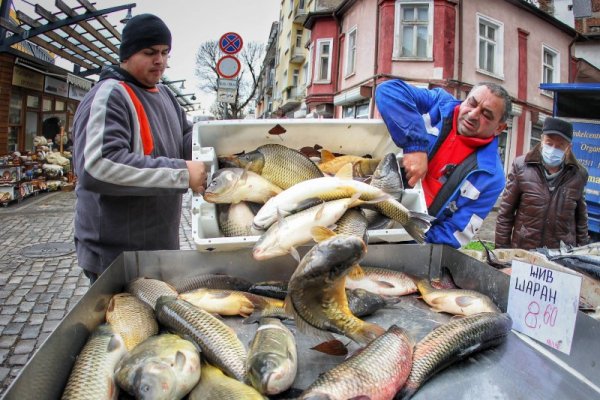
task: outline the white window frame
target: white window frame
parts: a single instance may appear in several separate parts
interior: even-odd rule
[[[346,54],[345,73],[345,77],[347,78],[355,74],[356,70],[356,60],[357,38],[357,26],[353,26],[348,32],[346,36],[347,40],[346,41]],[[354,39],[354,42],[351,48],[350,39],[353,35]]]
[[[306,86],[310,85],[312,81],[312,70],[313,72],[312,63],[314,45],[312,42],[309,46],[307,58],[306,62],[308,65],[307,71],[307,75],[305,79]]]
[[[327,84],[331,83],[332,56],[333,46],[333,38],[328,38],[324,39],[317,39],[316,44],[315,70],[316,74],[314,82],[316,84]],[[322,58],[321,49],[323,44],[329,44],[329,51],[327,55],[328,59],[327,78],[320,79],[319,74],[321,70],[321,66]]]
[[[295,45],[298,49],[299,48],[302,46],[303,29],[296,29],[296,40]]]
[[[479,13],[476,13],[476,33],[475,38],[476,54],[475,63],[477,72],[502,80],[504,80],[503,68],[504,64],[504,24],[501,22]],[[481,38],[479,34],[479,26],[481,23],[492,27],[496,30],[496,34],[494,52],[495,61],[494,66],[494,71],[489,71],[479,67],[480,51],[480,42]]]
[[[545,83],[560,83],[560,53],[555,49],[543,43],[541,51],[541,77],[540,82]],[[553,57],[554,64],[552,67],[552,82],[547,82],[545,79],[546,75],[545,73],[546,65],[544,56],[546,52],[551,53]],[[553,97],[552,91],[542,90],[542,94],[549,95],[547,96]]]
[[[433,0],[410,1],[412,0],[397,0],[395,4],[394,40],[393,49],[393,59],[410,60],[433,61],[433,37],[434,15]],[[402,34],[403,30],[402,19],[402,6],[408,6],[411,5],[417,6],[422,5],[428,5],[428,22],[427,45],[426,57],[410,56],[404,56],[401,54],[402,50]]]

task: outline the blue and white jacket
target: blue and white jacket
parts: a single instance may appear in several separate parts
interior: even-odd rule
[[[505,186],[505,176],[498,152],[498,137],[491,142],[478,149],[475,157],[469,157],[455,170],[463,169],[455,180],[447,189],[445,184],[442,190],[449,190],[449,196],[444,199],[437,211],[431,210],[436,218],[426,236],[427,243],[445,244],[458,248],[468,243],[478,231],[484,219],[488,215]],[[394,142],[407,153],[420,151],[427,152],[430,158],[440,136],[443,132],[452,128],[452,120],[454,108],[461,103],[440,87],[430,90],[412,86],[400,80],[391,80],[380,84],[376,91],[376,104]],[[449,177],[448,184],[453,181]]]

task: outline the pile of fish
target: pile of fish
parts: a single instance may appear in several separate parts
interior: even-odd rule
[[[403,184],[395,154],[389,153],[379,160],[348,155],[335,156],[324,149],[320,150],[320,162],[316,163],[313,159],[299,151],[277,144],[266,144],[248,153],[219,157],[220,169],[212,175],[204,195],[204,201],[217,204],[219,226],[224,236],[261,236],[254,247],[253,256],[259,260],[290,254],[299,262],[298,246],[311,242],[313,238],[312,229],[316,227],[327,228],[339,234],[355,235],[367,241],[367,229],[380,229],[398,222],[418,243],[423,243],[425,234],[434,218],[429,215],[409,210],[400,202],[403,192]]]
[[[288,281],[251,282],[241,278],[220,274],[203,274],[167,282],[142,277],[129,282],[124,293],[114,294],[106,314],[106,321],[93,332],[77,358],[63,394],[63,399],[116,399],[120,390],[138,399],[179,399],[184,398],[247,399],[280,396],[304,399],[344,399],[355,398],[376,399],[409,398],[434,374],[456,361],[502,342],[512,327],[510,317],[499,310],[489,298],[477,292],[455,288],[447,282],[433,286],[428,280],[420,280],[398,271],[360,265],[368,247],[359,236],[339,235],[330,231],[323,234],[301,260]],[[393,308],[401,298],[418,292],[434,311],[467,316],[439,326],[417,343],[402,325],[402,314],[398,312],[394,322],[385,327],[364,319],[382,308]],[[331,357],[347,355],[348,347],[339,340],[350,338],[360,349],[320,376],[303,391],[293,388],[298,372],[298,355],[300,351],[320,351]],[[240,317],[248,324],[257,322],[251,342],[244,344],[229,322]],[[310,350],[297,348],[298,335],[305,335],[324,342]]]

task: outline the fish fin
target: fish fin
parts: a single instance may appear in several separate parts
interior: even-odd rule
[[[364,278],[365,277],[365,273],[363,269],[359,264],[356,264],[350,268],[348,273],[347,276],[348,277],[353,280],[360,280]]]
[[[323,216],[324,211],[325,207],[325,203],[323,203],[319,208],[315,214],[314,219],[316,221],[320,220]]]
[[[421,244],[425,242],[425,234],[431,226],[431,222],[433,222],[436,218],[427,214],[414,211],[409,211],[409,220],[406,224],[402,224],[405,229],[411,236],[416,241]]]
[[[262,313],[257,310],[255,310],[255,311],[244,319],[243,319],[242,323],[248,325],[248,324],[252,324],[258,322],[262,316],[261,314]]]
[[[110,353],[119,349],[122,345],[123,341],[118,339],[120,339],[120,335],[118,333],[114,333],[109,341],[107,345],[107,352]]]
[[[290,255],[299,263],[300,263],[301,259],[299,254],[296,248],[292,246],[289,250]]]
[[[373,340],[382,335],[386,330],[377,324],[364,322],[362,327],[356,332],[351,334],[347,334],[350,338],[359,344],[363,345],[367,345]]]
[[[298,330],[303,333],[312,336],[328,341],[335,339],[335,337],[331,333],[314,327],[306,322],[296,311],[290,296],[288,294],[284,302],[284,309],[287,315],[292,317]]]
[[[329,341],[321,343],[311,348],[312,349],[320,352],[326,354],[334,356],[346,356],[348,353],[348,349],[339,339],[334,339]]]
[[[337,235],[334,231],[326,227],[320,226],[316,226],[311,228],[311,234],[315,242],[320,242],[328,239]]]
[[[335,175],[335,177],[342,179],[353,179],[353,167],[352,163],[348,163],[341,167]]]
[[[336,158],[334,154],[331,152],[325,149],[322,149],[321,152],[321,163],[324,163],[332,160]]]
[[[385,289],[386,288],[394,288],[395,286],[395,285],[389,282],[385,281],[378,280],[373,282],[377,283],[375,284],[378,286]]]
[[[416,282],[416,284],[418,289],[422,296],[431,292],[435,290],[434,289],[431,285],[428,279],[421,279]]]
[[[371,400],[371,397],[369,396],[364,395],[360,395],[347,399],[350,400]]]
[[[466,307],[471,305],[476,299],[476,298],[472,296],[464,295],[465,296],[460,296],[455,299],[456,304],[460,306],[461,307]]]
[[[106,312],[109,313],[113,312],[115,307],[115,296],[111,297],[111,298]]]

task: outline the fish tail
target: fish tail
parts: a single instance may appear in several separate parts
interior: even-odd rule
[[[394,400],[407,400],[411,398],[417,391],[419,386],[410,385],[410,387],[408,381],[407,384],[395,395]]]
[[[425,295],[434,291],[434,289],[431,285],[428,279],[421,279],[417,281],[417,287],[421,295]]]
[[[409,221],[403,225],[406,231],[419,243],[424,243],[425,239],[425,234],[431,226],[431,222],[436,218],[427,214],[414,211],[409,211]]]

